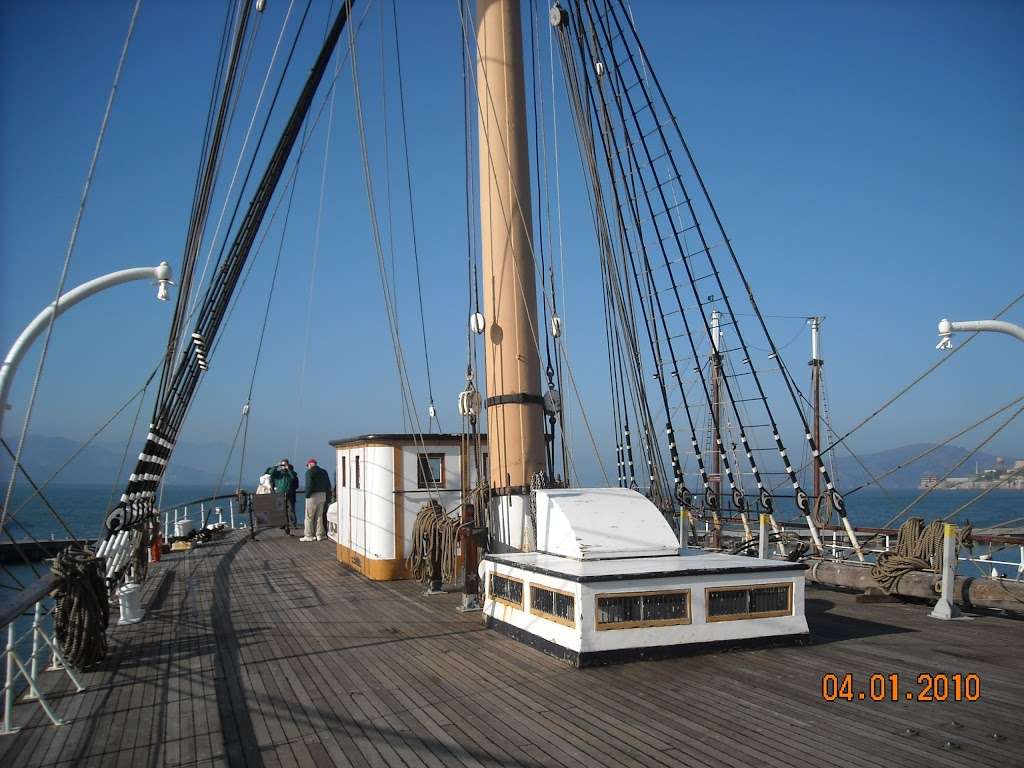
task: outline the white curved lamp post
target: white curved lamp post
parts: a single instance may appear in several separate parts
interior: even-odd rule
[[[157,282],[157,298],[162,301],[166,301],[168,296],[168,286],[173,285],[171,281],[171,267],[165,262],[161,262],[158,266],[120,270],[91,280],[65,293],[39,313],[35,318],[22,332],[8,352],[0,368],[0,435],[7,404],[7,399],[15,371],[31,344],[45,329],[51,320],[85,299],[109,287],[137,280],[151,279]]]
[[[1024,327],[1019,326],[1005,321],[991,320],[952,322],[947,319],[942,319],[938,325],[938,331],[940,338],[936,348],[942,350],[948,350],[952,348],[951,335],[956,332],[999,332],[1014,336],[1020,341],[1024,341]]]

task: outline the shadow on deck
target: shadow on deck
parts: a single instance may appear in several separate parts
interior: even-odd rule
[[[742,651],[578,670],[482,628],[479,615],[456,613],[457,594],[425,598],[414,582],[371,583],[338,565],[331,542],[305,543],[273,533],[251,543],[240,533],[154,566],[146,586],[144,623],[112,630],[110,654],[101,666],[84,675],[88,691],[72,695],[59,674],[47,681],[57,710],[70,724],[54,729],[33,704],[21,704],[14,714],[23,731],[0,739],[0,763],[6,765],[464,766],[787,766],[803,762],[827,766],[893,766],[1020,765],[1019,713],[1024,702],[1023,623],[986,616],[958,623],[931,620],[920,604],[858,605],[849,594],[809,588],[806,606],[813,639],[811,646]],[[899,674],[902,691],[917,693],[919,673],[977,673],[983,681],[980,702],[869,701],[822,701],[822,675],[852,673],[855,691],[867,691],[870,674]]]

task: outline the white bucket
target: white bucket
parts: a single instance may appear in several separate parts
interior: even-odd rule
[[[140,604],[141,590],[139,584],[127,583],[118,590],[120,601],[120,610],[121,616],[118,622],[119,625],[139,623],[143,618],[145,613]]]
[[[180,538],[185,537],[194,530],[194,522],[190,519],[186,518],[178,521],[175,524],[175,536]]]

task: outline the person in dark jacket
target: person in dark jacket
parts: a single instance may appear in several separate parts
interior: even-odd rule
[[[271,473],[271,482],[275,493],[284,493],[286,500],[286,512],[289,522],[289,527],[296,526],[295,511],[296,493],[299,486],[298,476],[287,458],[280,461],[278,466]]]
[[[299,541],[322,541],[325,537],[325,519],[326,503],[328,495],[331,491],[331,482],[329,474],[322,468],[318,466],[317,461],[311,458],[307,463],[307,469],[305,477],[305,487],[306,491],[304,536]]]

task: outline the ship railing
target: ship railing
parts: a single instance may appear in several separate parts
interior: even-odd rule
[[[958,559],[958,573],[976,578],[1024,580],[1024,535],[1003,535],[973,534],[975,548],[987,548],[987,552],[976,553],[973,549],[961,550]],[[896,546],[898,529],[855,527],[855,531],[862,540],[859,547],[869,562],[880,554],[889,552]],[[822,526],[820,532],[823,549],[821,557],[837,561],[847,561],[856,554],[846,535],[845,530],[836,526]],[[722,533],[744,538],[744,531],[740,517],[721,516]],[[780,531],[806,535],[807,525],[800,520],[789,523],[779,523]],[[698,533],[703,533],[704,542],[710,541],[714,522],[709,518],[698,518]]]
[[[187,501],[163,508],[157,511],[158,518],[162,520],[164,536],[187,535],[188,530],[201,528],[205,524],[223,525],[231,530],[247,527],[247,522],[239,512],[237,494],[231,493],[208,496]],[[178,534],[178,529],[184,533]]]
[[[56,577],[47,573],[9,599],[0,604],[0,625],[6,638],[5,659],[5,680],[3,688],[3,719],[0,723],[0,736],[14,734],[20,730],[14,721],[15,706],[19,696],[22,703],[36,702],[55,726],[63,725],[65,721],[58,716],[43,692],[42,679],[50,673],[60,672],[67,675],[79,693],[84,687],[72,669],[67,666],[55,640],[53,614],[56,603],[50,595],[56,584]]]
[[[236,492],[202,497],[168,506],[157,510],[158,519],[161,519],[165,538],[173,536],[185,537],[190,529],[199,529],[206,525],[223,525],[227,530],[247,529],[250,523],[248,516],[241,513]],[[305,488],[296,490],[297,496],[305,496]],[[296,502],[296,511],[300,507]]]

